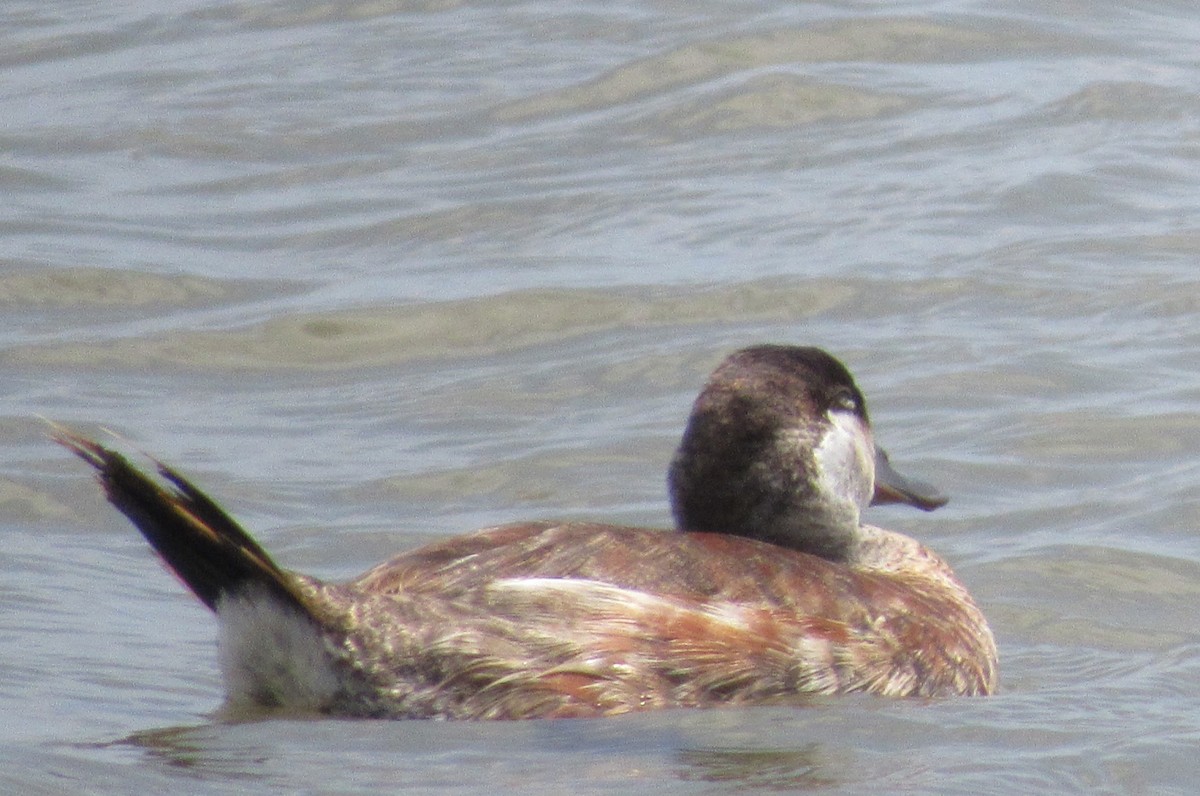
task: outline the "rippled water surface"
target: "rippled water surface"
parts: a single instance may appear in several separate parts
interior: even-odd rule
[[[728,791],[1193,793],[1200,774],[1200,367],[1200,23],[1188,3],[1012,3],[298,2],[12,3],[0,10],[0,439],[0,790],[17,793],[429,792],[723,792]],[[184,468],[255,531],[285,565],[327,577],[348,577],[397,550],[486,524],[542,516],[668,525],[663,475],[692,396],[722,353],[757,340],[827,346],[855,371],[892,459],[953,495],[936,515],[877,508],[871,520],[915,534],[951,559],[991,619],[1002,651],[1002,692],[993,698],[925,703],[847,697],[790,709],[681,711],[611,720],[472,724],[277,719],[229,725],[210,718],[221,697],[212,620],[160,567],[78,464],[46,440],[39,415],[116,433]]]

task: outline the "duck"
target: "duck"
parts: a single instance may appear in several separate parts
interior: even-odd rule
[[[694,402],[667,478],[675,529],[643,528],[583,521],[528,521],[491,527],[403,552],[347,582],[333,582],[284,569],[223,508],[174,468],[151,458],[149,468],[77,431],[55,424],[52,437],[92,467],[109,502],[132,522],[166,565],[218,619],[218,658],[227,694],[222,708],[232,715],[264,712],[393,719],[512,719],[601,717],[654,709],[791,704],[819,695],[862,694],[934,698],[993,694],[997,685],[997,649],[989,623],[945,560],[911,537],[861,522],[861,512],[872,503],[903,503],[931,511],[947,500],[928,484],[901,476],[874,441],[864,397],[844,364],[820,348],[767,343],[740,349],[718,364]]]

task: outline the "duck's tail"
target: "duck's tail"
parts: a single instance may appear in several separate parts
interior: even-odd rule
[[[131,520],[168,566],[203,603],[215,612],[223,596],[242,593],[248,588],[260,588],[303,613],[310,612],[293,576],[278,567],[262,547],[212,500],[172,468],[154,460],[158,472],[167,483],[163,485],[133,465],[123,456],[64,427],[52,424],[52,438],[93,467],[109,501]]]

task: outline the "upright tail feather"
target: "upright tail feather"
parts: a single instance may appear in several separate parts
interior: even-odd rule
[[[52,438],[93,467],[109,501],[131,520],[164,561],[204,604],[215,612],[223,595],[238,592],[252,585],[265,588],[285,603],[307,614],[306,602],[298,590],[294,578],[277,566],[263,548],[213,501],[176,471],[155,460],[159,474],[170,484],[162,485],[130,463],[125,457],[59,425],[53,424]]]

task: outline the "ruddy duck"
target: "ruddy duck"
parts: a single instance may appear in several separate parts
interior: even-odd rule
[[[922,485],[901,479],[874,445],[864,398],[843,364],[816,348],[762,345],[735,352],[717,368],[696,400],[668,477],[677,532],[579,522],[533,522],[494,527],[404,553],[345,583],[331,583],[280,568],[256,541],[207,496],[172,468],[156,463],[162,482],[145,475],[120,454],[57,426],[54,438],[95,468],[109,500],[134,523],[170,568],[218,616],[221,660],[230,708],[276,708],[363,717],[499,719],[600,716],[653,708],[776,703],[801,695],[864,692],[890,696],[989,695],[997,684],[997,651],[986,620],[944,560],[907,536],[860,523],[860,510],[870,502],[906,502],[930,510],[945,501]]]

